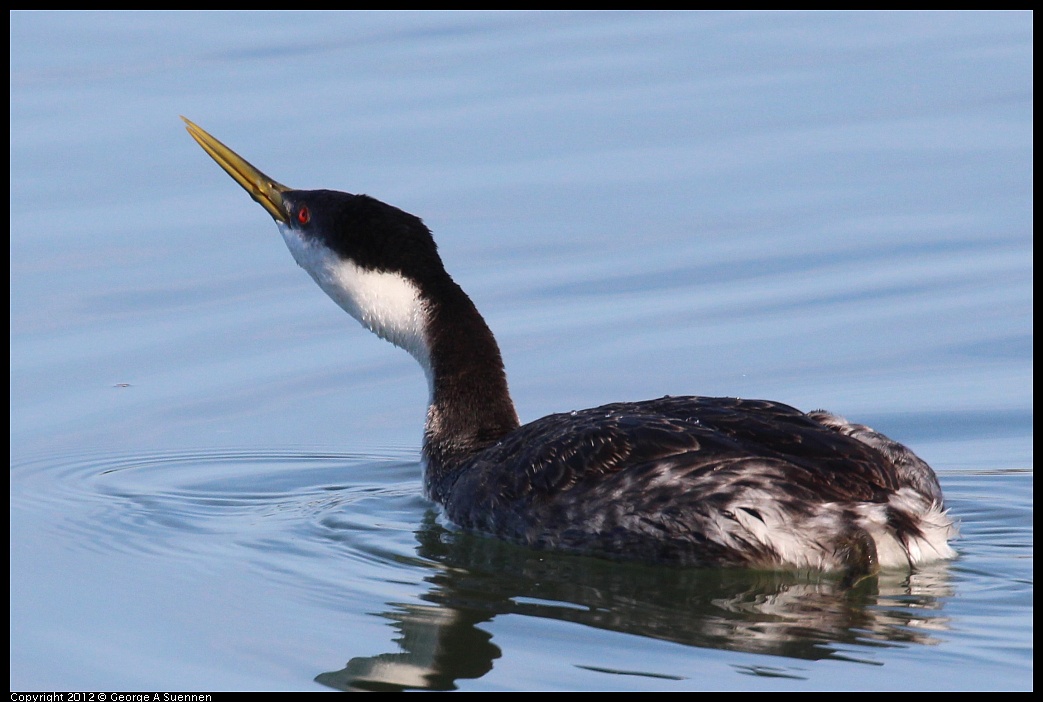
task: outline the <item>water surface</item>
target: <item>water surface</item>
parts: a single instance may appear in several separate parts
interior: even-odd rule
[[[317,689],[394,686],[442,689],[1029,689],[1032,685],[1032,15],[1023,13],[13,13],[11,22],[11,689]],[[192,118],[284,184],[366,192],[425,218],[455,279],[471,294],[499,338],[522,420],[611,401],[680,394],[768,397],[806,409],[825,407],[905,441],[936,468],[961,532],[957,560],[910,574],[885,574],[848,589],[829,579],[766,573],[673,570],[532,552],[454,530],[421,495],[418,450],[427,388],[411,358],[358,328],[294,265],[269,218],[184,133],[178,114]]]

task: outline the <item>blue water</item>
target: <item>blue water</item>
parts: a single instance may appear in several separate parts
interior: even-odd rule
[[[389,686],[462,690],[1031,689],[1033,664],[1032,355],[1032,15],[1027,13],[15,13],[11,14],[11,688],[24,690],[301,689]],[[269,218],[187,137],[183,113],[286,185],[363,191],[419,215],[432,227],[449,270],[475,300],[500,341],[522,420],[611,401],[680,394],[761,396],[843,414],[904,441],[936,468],[960,531],[957,560],[911,574],[887,573],[848,590],[829,580],[737,571],[678,571],[533,552],[457,531],[421,496],[418,451],[427,387],[413,359],[357,327],[294,265]]]

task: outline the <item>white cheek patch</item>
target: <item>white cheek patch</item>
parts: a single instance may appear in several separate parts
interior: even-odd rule
[[[354,318],[379,336],[404,349],[416,358],[430,379],[430,358],[425,332],[426,306],[415,285],[398,273],[368,270],[340,257],[325,246],[302,238],[299,232],[280,224],[280,230],[293,257],[331,298]]]

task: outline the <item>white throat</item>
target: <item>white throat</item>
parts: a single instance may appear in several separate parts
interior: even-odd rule
[[[325,246],[302,237],[298,231],[279,223],[279,229],[293,257],[337,304],[372,332],[409,352],[420,364],[428,379],[429,389],[432,385],[432,374],[429,348],[425,331],[428,310],[416,286],[399,273],[368,270],[342,258]]]

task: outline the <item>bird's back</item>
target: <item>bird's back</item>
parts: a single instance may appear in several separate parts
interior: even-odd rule
[[[823,412],[806,414],[781,403],[730,398],[667,397],[643,402],[610,404],[582,411],[547,416],[522,427],[446,472],[443,484],[428,485],[430,494],[443,503],[453,522],[531,546],[682,565],[819,568],[872,572],[880,565],[906,565],[952,554],[945,542],[952,527],[941,508],[940,491],[931,469],[909,450],[879,434]]]

